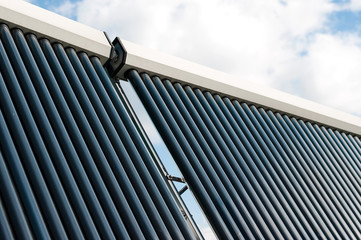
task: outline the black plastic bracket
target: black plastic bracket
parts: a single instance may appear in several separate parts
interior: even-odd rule
[[[117,37],[116,37],[111,44],[112,46],[110,56],[109,58],[104,65],[104,66],[107,70],[110,77],[114,77],[120,70],[124,65],[126,61],[126,57],[127,53],[119,38]]]

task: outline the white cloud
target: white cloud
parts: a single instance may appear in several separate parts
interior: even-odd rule
[[[360,79],[361,75],[361,71],[359,64],[361,61],[361,38],[352,34],[333,35],[327,34],[317,34],[315,40],[309,47],[309,55],[304,59],[303,66],[305,67],[304,82],[313,91],[307,95],[315,100],[361,116],[361,108],[359,103],[361,102],[361,83]]]
[[[79,21],[105,31],[112,37],[118,37],[144,45],[148,47],[175,55],[236,75],[254,82],[262,83],[276,88],[357,114],[361,115],[361,107],[354,103],[359,99],[361,87],[357,80],[361,78],[361,71],[354,66],[361,59],[360,40],[356,33],[336,34],[329,33],[328,22],[329,14],[345,9],[361,10],[361,1],[354,0],[337,5],[329,0],[271,0],[267,1],[255,0],[207,0],[185,0],[181,1],[163,0],[148,1],[144,0],[84,0],[72,5],[67,2],[58,10],[67,13],[74,13]]]
[[[359,0],[350,0],[349,2],[345,1],[344,6],[345,9],[348,9],[352,11],[360,11],[361,9],[361,1]]]

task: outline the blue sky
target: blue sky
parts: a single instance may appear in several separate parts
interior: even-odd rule
[[[243,79],[275,88],[342,110],[361,117],[361,0],[338,1],[320,0],[187,0],[180,1],[164,0],[83,0],[71,1],[29,0],[34,4],[68,17],[108,33],[111,38],[118,36],[123,39],[137,43],[153,49],[183,58],[238,76]],[[160,137],[148,121],[148,130],[155,143],[160,143]],[[169,154],[162,150],[161,154]]]

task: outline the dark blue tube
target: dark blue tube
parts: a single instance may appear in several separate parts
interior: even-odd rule
[[[280,166],[279,159],[282,158],[255,118],[245,103],[241,106],[238,101],[234,100],[233,103],[243,122],[239,122],[239,125],[243,130],[254,145],[260,146],[262,152],[258,152],[266,168],[275,182],[278,189],[274,190],[274,192],[280,192],[278,197],[286,212],[290,219],[284,219],[291,232],[295,238],[309,238],[308,234],[301,223],[302,222],[307,222],[303,214],[299,209],[291,193],[292,185],[289,181],[284,171]]]
[[[209,135],[217,139],[217,144],[220,148],[223,153],[226,156],[230,166],[226,167],[231,172],[235,173],[229,176],[235,181],[243,184],[238,186],[239,195],[243,197],[243,198],[248,204],[247,208],[251,211],[253,217],[266,239],[269,238],[274,238],[266,223],[265,220],[268,213],[263,209],[259,211],[256,207],[260,200],[251,185],[244,172],[242,168],[240,168],[237,161],[244,162],[242,157],[235,147],[231,142],[228,136],[225,132],[223,128],[219,126],[219,122],[216,121],[215,124],[218,124],[218,130],[195,97],[194,95],[190,95],[193,100],[193,104],[188,97],[183,88],[179,83],[175,83],[175,88],[179,96],[189,112],[194,119],[200,119],[195,123],[204,123],[204,129],[209,130]],[[188,92],[192,94],[192,91]]]
[[[361,149],[357,143],[356,139],[358,138],[356,137],[355,137],[350,134],[341,133],[343,134],[342,135],[345,140],[357,155],[359,160],[355,162],[357,163],[356,164],[361,171]]]
[[[317,236],[313,229],[313,225],[316,223],[313,217],[310,213],[308,209],[304,202],[305,202],[304,198],[305,194],[301,188],[294,175],[291,171],[287,164],[290,160],[286,153],[282,148],[282,144],[278,142],[267,123],[263,119],[260,113],[256,107],[251,105],[250,109],[247,104],[242,104],[242,107],[247,114],[250,118],[255,126],[262,135],[262,137],[266,142],[270,149],[274,154],[275,157],[277,158],[275,163],[272,163],[277,167],[278,163],[280,168],[281,167],[284,172],[280,171],[278,173],[279,175],[283,176],[286,188],[285,190],[291,194],[295,201],[296,206],[294,206],[295,212],[300,220],[301,225],[302,224],[309,235],[309,237],[314,239],[320,237],[319,235]]]
[[[225,128],[229,137],[231,137],[231,141],[242,155],[245,159],[245,161],[252,173],[252,178],[255,178],[253,181],[259,196],[263,201],[263,206],[267,208],[277,226],[273,226],[274,235],[279,234],[283,234],[283,237],[291,238],[291,234],[280,218],[279,214],[276,209],[280,209],[281,207],[265,178],[263,168],[259,168],[260,160],[254,149],[251,146],[249,141],[245,137],[238,125],[235,118],[239,117],[233,108],[227,108],[223,102],[218,102],[218,105],[213,98],[208,97],[208,99],[203,95],[199,89],[195,89],[195,93],[198,99],[207,112],[209,116],[216,114],[217,118],[213,117],[213,123],[220,121]],[[261,185],[256,184],[255,180],[260,184]],[[276,231],[281,231],[278,234]],[[246,168],[242,162],[243,167]]]
[[[5,120],[2,115],[2,120],[0,125],[2,126],[1,139],[0,145],[5,159],[8,159],[8,168],[10,172],[14,177],[14,183],[19,192],[19,196],[23,202],[26,214],[34,233],[36,237],[41,238],[48,238],[49,234],[42,216],[39,210],[38,204],[37,204],[29,183],[26,177],[26,175],[20,161],[19,156],[15,147],[15,144],[11,138],[9,130],[6,128],[6,124]],[[0,73],[0,80],[1,82],[0,87],[3,91],[0,91],[1,96],[5,98],[9,97],[9,95],[3,83],[4,83]],[[8,119],[12,122],[8,126],[13,126],[17,123],[19,123],[16,112],[11,112],[13,113],[12,118]],[[24,154],[29,154],[29,157],[33,156],[31,150],[29,152],[24,150]],[[0,102],[4,103],[8,102],[0,98]],[[2,106],[2,109],[7,109]],[[22,140],[19,141],[23,142]]]
[[[194,141],[192,146],[187,140],[189,139],[191,140],[193,139],[190,133],[189,129],[181,129],[181,127],[173,118],[164,102],[161,98],[156,89],[149,76],[144,74],[143,77],[143,81],[154,100],[159,107],[160,110],[170,126],[176,137],[178,142],[182,148],[185,153],[187,154],[189,163],[197,173],[209,193],[214,196],[218,198],[222,211],[219,212],[223,215],[224,219],[230,231],[235,238],[241,238],[242,235],[231,216],[229,210],[227,210],[228,204],[227,202],[222,201],[222,197],[216,191],[214,183],[212,178],[216,178],[215,174],[208,176],[204,174],[204,169],[199,162],[204,162],[203,155],[199,147]],[[186,131],[184,134],[184,130]]]
[[[102,178],[93,159],[105,159],[105,158],[91,130],[84,130],[84,138],[81,132],[78,126],[64,97],[61,92],[58,84],[48,64],[36,38],[32,33],[26,36],[33,55],[37,62],[40,72],[44,76],[43,80],[47,87],[56,106],[69,135],[76,149],[85,170],[94,189],[99,201],[103,208],[106,215],[109,220],[108,222],[112,228],[115,236],[119,238],[125,239],[129,237],[122,221],[118,213]],[[86,122],[83,126],[89,126]],[[89,148],[87,147],[87,143],[89,143]],[[80,114],[80,110],[76,113]]]
[[[143,238],[142,232],[139,231],[140,228],[137,221],[146,223],[143,225],[139,225],[144,229],[149,225],[149,221],[143,211],[144,211],[139,199],[138,199],[125,171],[119,162],[117,154],[104,129],[104,128],[95,112],[94,107],[90,103],[89,99],[80,83],[80,81],[75,72],[61,44],[55,44],[54,47],[61,65],[66,71],[64,72],[69,81],[64,82],[62,83],[63,91],[69,91],[72,93],[70,97],[78,107],[80,106],[83,110],[92,130],[93,130],[106,157],[106,164],[101,166],[107,167],[109,163],[112,173],[108,172],[106,177],[115,178],[117,182],[117,186],[113,186],[117,192],[117,200],[113,200],[119,206],[118,211],[120,215],[125,218],[124,222],[131,237],[138,238]],[[134,216],[130,209],[136,214],[138,214],[143,217],[134,217]],[[122,188],[122,192],[118,191],[120,186]],[[60,67],[55,64],[55,68]],[[127,199],[125,203],[124,195]],[[65,77],[62,73],[63,79]],[[77,100],[74,99],[75,96]]]
[[[327,130],[323,127],[321,127],[322,135],[326,137],[328,141],[335,150],[337,153],[339,157],[338,159],[342,159],[344,161],[337,161],[338,164],[342,170],[341,170],[343,173],[348,179],[352,184],[353,189],[361,185],[361,182],[360,173],[356,173],[354,166],[350,163],[358,159],[356,157],[351,151],[347,151],[347,150],[336,136],[334,132],[330,129]],[[354,191],[355,196],[356,196],[361,200],[360,195],[361,197],[361,190],[359,191]]]
[[[22,56],[24,63],[27,68],[30,77],[49,119],[60,146],[63,149],[65,158],[69,160],[67,162],[72,172],[67,174],[73,176],[79,189],[83,196],[85,202],[79,201],[78,205],[79,210],[74,212],[82,211],[79,216],[83,221],[89,218],[94,219],[100,235],[108,239],[113,239],[115,238],[111,230],[92,187],[81,163],[77,153],[66,130],[48,90],[41,76],[34,59],[20,30],[14,30],[13,35],[16,43]],[[85,227],[85,231],[89,231],[89,232],[93,238],[97,233],[92,230],[86,230],[89,228],[93,229],[94,227],[91,223]],[[92,216],[87,214],[88,208]],[[81,197],[77,191],[76,197]]]
[[[1,194],[0,196],[0,238],[3,239],[13,240],[14,239],[13,235],[11,231],[11,227],[6,216],[5,210],[3,206],[3,201],[2,203]],[[2,159],[2,156],[0,152],[0,159]]]
[[[326,235],[331,236],[328,230],[318,212],[321,207],[312,192],[312,187],[309,187],[310,183],[308,180],[309,179],[300,163],[299,159],[301,159],[294,145],[279,123],[275,118],[271,111],[269,117],[263,108],[256,109],[255,107],[251,107],[252,110],[259,119],[262,124],[264,119],[266,126],[270,128],[275,137],[275,146],[280,149],[280,153],[284,152],[288,155],[284,155],[283,157],[292,174],[290,178],[295,178],[295,182],[294,184],[299,195],[302,199],[299,203],[301,207],[305,204],[305,212],[308,216],[308,220],[310,222],[311,226],[317,233],[317,238],[326,238]],[[262,115],[263,120],[259,117],[258,112]],[[312,216],[308,215],[311,214]]]
[[[103,115],[108,117],[113,123],[114,127],[118,133],[118,136],[114,136],[122,141],[130,156],[137,172],[141,177],[142,175],[143,182],[163,221],[173,239],[179,238],[183,238],[181,231],[174,222],[175,221],[164,200],[148,169],[144,163],[142,157],[135,144],[135,139],[131,138],[130,131],[134,128],[127,128],[121,120],[113,103],[110,98],[94,69],[90,67],[91,63],[84,53],[80,53],[80,59],[88,74],[93,87],[99,97],[106,112],[103,112]],[[123,118],[127,117],[127,113],[123,111]],[[148,157],[148,161],[152,161],[152,159]],[[148,154],[142,156],[149,156],[149,152]],[[111,81],[109,77],[107,81]],[[133,135],[138,135],[134,133]]]
[[[303,152],[305,159],[307,156],[308,165],[312,171],[312,175],[314,175],[318,179],[313,182],[317,184],[319,194],[323,197],[319,198],[322,202],[321,206],[323,206],[330,222],[329,228],[335,228],[333,229],[344,238],[348,237],[346,232],[340,225],[336,216],[335,215],[335,207],[333,203],[328,196],[332,194],[327,184],[324,180],[320,172],[320,170],[322,171],[316,158],[314,154],[318,155],[319,153],[313,149],[313,151],[309,148],[314,148],[310,140],[298,124],[297,120],[291,121],[285,114],[284,118],[286,122],[299,141],[300,145],[299,151]],[[336,232],[333,233],[336,234]]]
[[[350,221],[350,217],[355,224],[353,228],[359,227],[360,215],[356,206],[358,206],[358,202],[355,198],[354,192],[350,191],[351,184],[345,176],[339,164],[342,161],[339,157],[335,152],[334,147],[332,147],[321,131],[317,126],[313,126],[309,123],[304,124],[303,122],[300,122],[300,125],[306,129],[306,125],[313,136],[318,142],[315,146],[319,148],[322,147],[319,151],[323,159],[327,159],[327,161],[320,160],[321,163],[325,172],[325,178],[331,188],[334,195],[337,199],[336,205],[342,212],[346,211],[345,215],[343,218]]]
[[[346,135],[344,132],[340,133],[339,131],[335,131],[334,133],[335,135],[342,144],[349,154],[354,156],[353,161],[352,161],[349,159],[348,159],[353,168],[356,173],[358,173],[358,177],[361,178],[361,156],[359,151],[355,147],[348,137]],[[354,141],[354,140],[352,137],[351,139]]]
[[[85,234],[91,239],[95,239],[99,238],[97,231],[87,209],[86,208],[82,197],[67,163],[63,152],[56,137],[53,129],[36,92],[30,78],[8,29],[3,29],[2,34],[10,60],[13,64],[14,71],[16,72],[20,85],[29,107],[33,115],[39,131],[42,138],[47,140],[42,142],[44,145],[37,144],[36,147],[40,148],[46,146],[49,154],[53,161],[51,163],[49,158],[47,163],[48,167],[54,167],[59,178],[52,177],[49,179],[54,180],[53,185],[50,190],[57,194],[57,198],[64,208],[65,211],[61,211],[60,215],[66,219],[64,226],[68,229],[69,233],[74,236],[81,235],[80,225],[83,229]],[[13,91],[21,91],[15,88],[19,86],[12,86]],[[77,221],[76,218],[77,214],[83,221]],[[61,181],[66,183],[61,187]]]
[[[165,183],[165,179],[161,175],[147,149],[142,138],[128,114],[123,104],[119,99],[119,95],[116,91],[114,86],[109,79],[100,63],[99,59],[93,57],[91,60],[100,78],[100,80],[106,92],[105,94],[97,93],[105,98],[103,101],[110,101],[113,105],[117,113],[118,114],[109,114],[114,121],[120,118],[123,122],[132,140],[125,139],[125,144],[129,145],[135,145],[141,156],[141,159],[136,158],[134,161],[138,169],[142,166],[146,166],[152,178],[151,182],[155,184],[161,194],[173,217],[177,225],[181,231],[185,239],[193,239],[194,237],[189,227],[185,221],[168,188]],[[173,221],[167,223],[166,219],[166,224],[174,224]],[[100,87],[96,89],[102,89]],[[106,96],[109,96],[109,100]],[[126,138],[126,135],[122,136]],[[146,172],[142,174],[147,174]],[[170,230],[171,234],[172,230]],[[175,234],[177,234],[176,230]]]
[[[281,236],[281,233],[279,231],[272,218],[269,214],[268,209],[264,208],[263,204],[259,204],[261,200],[264,203],[268,202],[267,198],[262,189],[248,165],[246,163],[248,159],[251,159],[248,153],[244,148],[239,152],[237,148],[241,149],[243,147],[242,143],[236,140],[236,142],[232,141],[236,139],[232,127],[228,121],[232,121],[232,117],[226,113],[226,115],[218,111],[216,116],[214,111],[209,106],[206,101],[203,101],[203,107],[191,88],[185,87],[186,92],[193,105],[195,106],[197,110],[201,115],[203,120],[208,122],[206,118],[210,118],[211,124],[207,124],[210,126],[214,125],[221,136],[220,139],[224,139],[227,146],[230,150],[232,154],[236,159],[237,163],[236,165],[232,166],[237,173],[241,172],[241,180],[243,177],[243,182],[245,182],[245,186],[252,199],[257,203],[256,206],[259,207],[261,206],[262,210],[260,208],[259,210],[266,222],[269,228],[272,233],[268,232],[268,228],[263,228],[266,230],[265,235],[272,236],[271,239],[275,236]]]
[[[91,106],[86,105],[85,108],[82,108],[64,72],[48,40],[45,39],[40,41],[42,48],[53,73],[60,88],[61,92],[68,104],[72,114],[79,127],[80,130],[84,137],[89,149],[94,157],[95,163],[107,187],[117,209],[118,213],[122,218],[127,231],[131,237],[138,239],[144,239],[143,235],[132,211],[129,204],[139,206],[139,200],[134,199],[128,203],[120,186],[107,160],[113,158],[117,158],[108,139],[104,135],[101,125],[99,124],[99,120],[91,114]],[[140,221],[145,220],[147,218],[141,218]],[[135,207],[136,210],[142,208]]]
[[[8,216],[12,226],[16,226],[16,229],[13,229],[16,238],[21,239],[33,239],[32,233],[27,221],[24,211],[21,206],[20,200],[17,195],[16,190],[11,180],[11,178],[4,160],[2,154],[0,154],[0,194],[1,200],[3,199],[4,203],[4,207],[6,208],[9,214]],[[0,110],[0,119],[1,129],[0,136],[2,141],[11,141],[11,139],[7,139],[10,137],[6,127],[2,113]],[[3,211],[3,207],[1,206],[0,220],[5,221],[1,223],[0,222],[2,235],[12,235],[8,226],[6,218]],[[9,149],[4,149],[1,145],[1,151],[7,152]],[[46,234],[46,231],[41,232]],[[5,228],[3,232],[3,227]]]
[[[135,168],[130,155],[132,152],[128,149],[126,149],[124,144],[117,133],[117,129],[113,125],[120,122],[111,122],[107,114],[104,106],[91,83],[76,54],[73,49],[66,49],[70,60],[80,82],[73,81],[74,86],[78,89],[84,88],[84,93],[81,94],[87,94],[88,98],[101,122],[108,137],[111,142],[118,157],[123,166],[124,170],[120,170],[120,165],[114,162],[112,166],[116,166],[118,170],[122,171],[121,175],[128,175],[130,181],[138,195],[140,200],[152,223],[155,230],[160,238],[170,238],[169,233],[165,227],[165,225],[158,212],[150,196],[145,187],[139,174]],[[126,132],[122,133],[126,135]]]
[[[163,83],[168,92],[187,123],[192,129],[193,132],[199,132],[198,134],[203,136],[209,146],[210,150],[214,153],[216,160],[220,164],[218,167],[223,169],[224,173],[220,172],[220,175],[225,175],[226,181],[229,181],[229,184],[224,184],[225,188],[229,191],[235,203],[247,222],[252,233],[249,237],[255,236],[257,238],[263,238],[262,233],[253,218],[252,212],[256,218],[260,216],[259,213],[250,199],[248,195],[228,161],[236,161],[230,153],[224,153],[218,144],[222,139],[215,140],[215,134],[211,133],[194,108],[190,103],[188,98],[185,98],[185,105],[169,80],[165,80]],[[217,167],[217,163],[214,163]],[[252,209],[249,212],[248,209]],[[187,104],[188,110],[186,107]]]
[[[317,140],[319,136],[312,131],[314,129],[309,130],[306,125],[302,120],[297,121],[293,118],[291,119],[295,126],[300,132],[302,136],[306,137],[308,138],[304,138],[309,147],[312,152],[315,165],[322,177],[319,181],[323,184],[325,191],[326,189],[324,198],[328,203],[331,210],[330,213],[336,215],[334,220],[338,227],[340,232],[344,232],[350,236],[348,237],[354,238],[355,231],[357,232],[356,228],[347,214],[345,210],[341,205],[339,200],[341,197],[334,186],[334,182],[330,178],[327,173],[329,169],[327,165],[324,162],[322,156],[324,153],[320,147]],[[312,124],[306,123],[310,125]]]
[[[170,112],[175,122],[177,122],[178,126],[193,149],[200,163],[200,165],[193,167],[195,168],[200,167],[201,172],[209,176],[217,192],[218,192],[230,213],[234,221],[242,232],[242,236],[249,236],[249,238],[254,238],[252,233],[240,212],[241,208],[237,208],[237,202],[241,200],[233,188],[228,178],[220,166],[219,162],[221,159],[217,159],[213,152],[192,120],[186,121],[179,111],[179,104],[177,107],[166,90],[158,76],[153,78],[154,85],[152,85],[153,91],[155,85],[159,93]],[[181,161],[177,164],[183,164]]]
[[[163,138],[165,143],[172,151],[173,158],[181,158],[186,159],[187,157],[178,143],[173,133],[145,86],[141,78],[136,71],[130,71],[127,76],[131,80],[134,87],[140,97],[148,112],[151,116],[161,134]],[[193,184],[189,185],[192,190],[200,194],[195,195],[199,202],[201,206],[207,214],[210,220],[210,222],[218,236],[222,239],[232,239],[232,236],[227,228],[224,223],[220,215],[205,189],[200,183],[200,179],[199,178],[189,163],[187,163],[180,167],[184,176],[188,180],[186,181]],[[215,204],[220,204],[220,202],[215,202]]]
[[[23,117],[23,121],[21,124],[19,119],[7,114],[4,118],[8,117],[7,121],[9,125],[11,133],[15,135],[15,143],[19,147],[24,166],[25,169],[30,172],[32,176],[29,180],[31,181],[38,198],[39,198],[42,204],[40,206],[44,212],[48,212],[44,217],[50,228],[50,234],[55,237],[66,237],[64,229],[54,206],[43,177],[38,166],[43,162],[47,163],[50,158],[45,148],[41,148],[44,144],[36,127],[30,111],[27,106],[24,98],[20,90],[15,85],[15,91],[12,91],[17,106]],[[10,84],[15,84],[17,81],[14,73],[9,65],[9,60],[5,54],[3,54],[5,51],[0,41],[0,52],[1,56],[0,61],[0,68],[5,78],[9,80]],[[16,112],[15,107],[12,102],[8,92],[2,92],[0,95],[1,99],[0,103],[4,112]],[[47,177],[56,177],[54,169],[49,166],[48,172],[52,173],[52,175]],[[7,91],[3,79],[1,79],[1,91]],[[32,140],[29,145],[23,127],[27,130],[27,133]],[[41,163],[35,161],[35,154]],[[23,114],[23,113],[25,113],[25,119]],[[32,146],[33,150],[29,147]]]
[[[310,160],[304,149],[303,149],[298,140],[286,123],[280,114],[276,113],[276,117],[271,110],[267,112],[272,121],[280,132],[290,148],[292,152],[296,158],[293,162],[298,171],[302,177],[304,182],[307,187],[303,188],[307,191],[311,191],[309,195],[310,199],[320,215],[323,221],[319,223],[328,238],[333,238],[336,236],[340,237],[337,232],[334,228],[329,218],[326,213],[328,210],[327,206],[322,196],[320,195],[319,190],[320,186],[318,180],[313,173],[309,165]]]

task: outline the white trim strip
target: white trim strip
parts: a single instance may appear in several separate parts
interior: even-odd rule
[[[272,109],[298,117],[352,133],[361,135],[361,118],[349,114],[305,99],[301,98],[267,87],[257,85],[236,77],[193,63],[168,55],[159,53],[127,41],[122,40],[122,43],[127,52],[126,62],[117,77],[124,78],[124,73],[130,69],[136,69],[141,72],[143,71],[165,78],[195,85],[208,90],[231,96]]]
[[[82,50],[86,52],[90,55],[95,55],[101,58],[102,64],[109,58],[111,47],[104,33],[104,32],[97,30],[72,20],[56,14],[23,1],[13,0],[0,0],[0,19],[8,24],[12,27],[16,26],[21,28],[25,32],[29,31],[37,33],[38,37],[44,36],[48,38],[52,41],[62,42],[66,46],[70,46],[74,47],[78,50]]]

